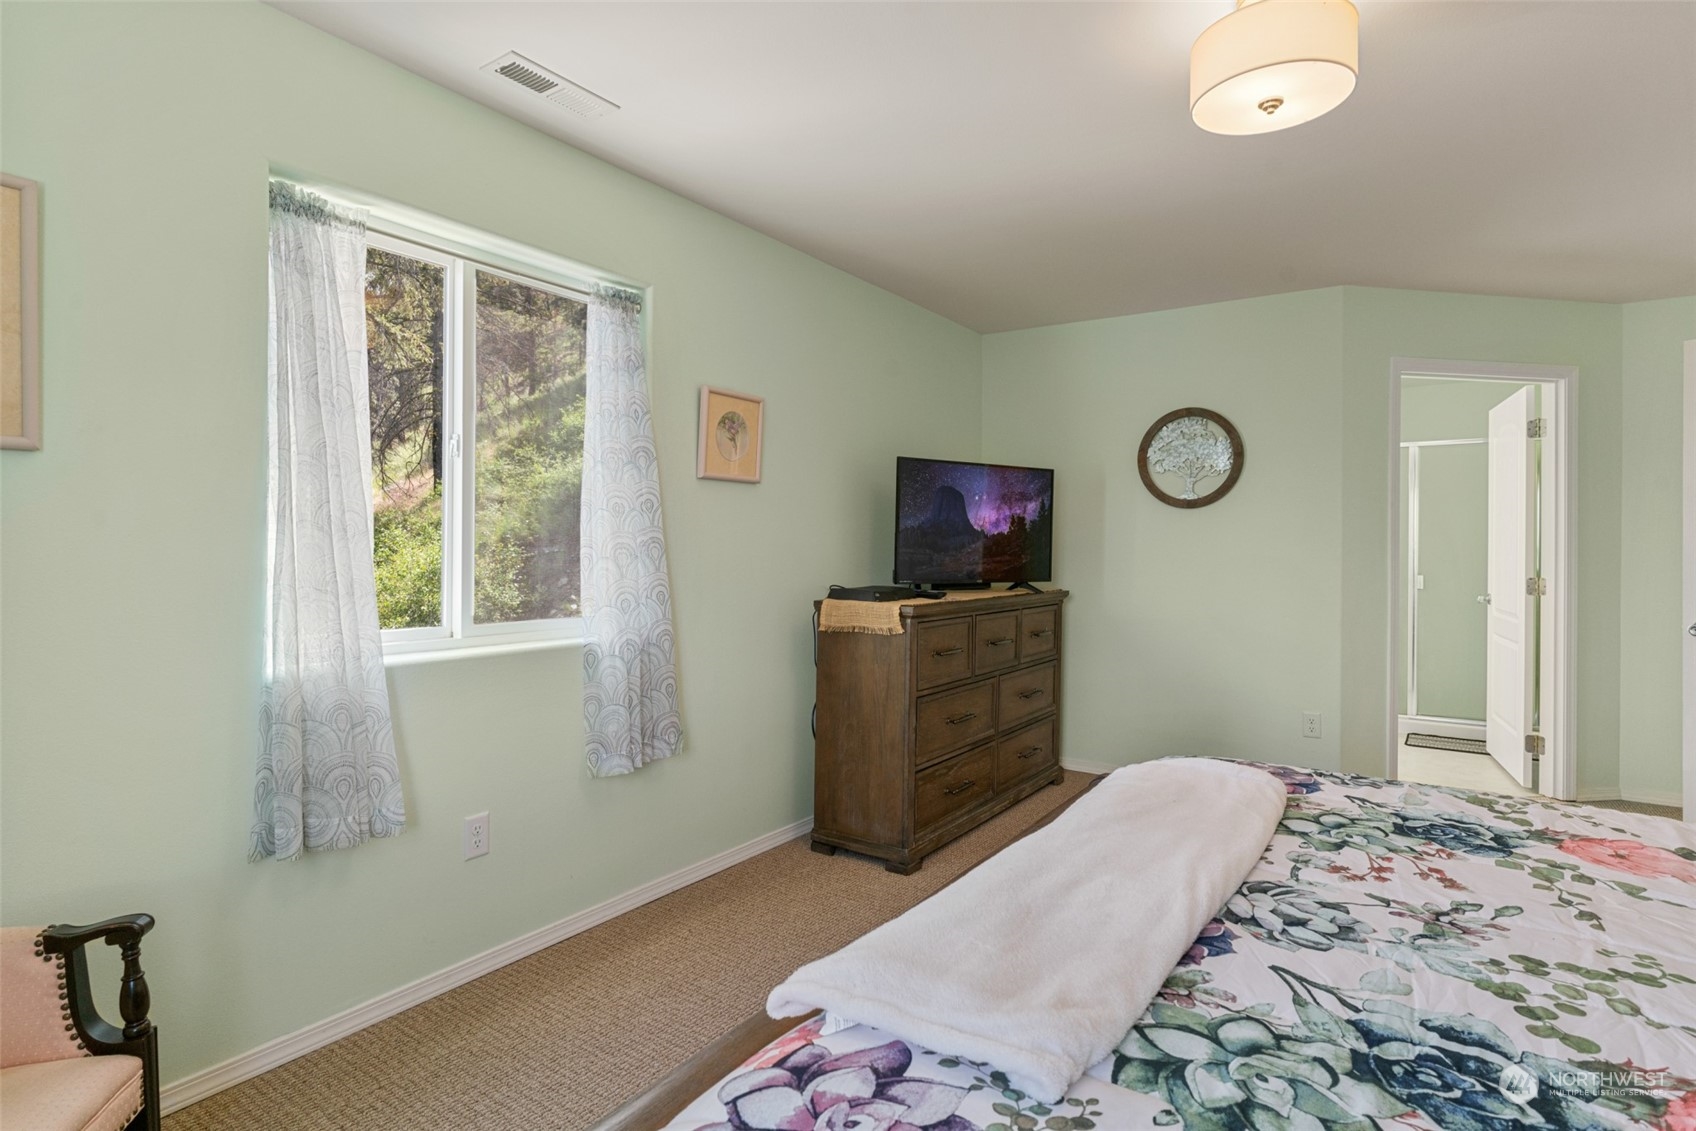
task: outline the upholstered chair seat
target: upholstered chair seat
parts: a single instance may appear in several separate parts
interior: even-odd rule
[[[137,1057],[125,1055],[87,1056],[0,1068],[0,1127],[47,1131],[124,1131],[143,1107],[143,1062]]]
[[[157,1034],[147,1017],[148,989],[139,962],[140,938],[154,925],[150,915],[132,915],[85,927],[7,928],[0,931],[0,1129],[15,1131],[158,1131],[160,1116],[157,1068]],[[121,1028],[103,1020],[93,1005],[84,947],[97,939],[120,948],[124,969],[118,1001],[124,1024]]]

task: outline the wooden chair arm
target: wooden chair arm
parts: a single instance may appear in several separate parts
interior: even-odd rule
[[[122,1047],[147,1036],[153,1030],[148,1015],[150,994],[140,962],[141,937],[153,928],[155,920],[148,914],[132,914],[85,926],[55,925],[45,928],[41,935],[44,952],[65,956],[72,1020],[86,1044],[98,1051],[129,1051]],[[94,1004],[83,947],[98,939],[119,948],[124,967],[118,1006],[124,1024],[121,1030],[103,1019]]]
[[[141,937],[151,930],[156,923],[151,915],[139,914],[120,916],[87,926],[55,925],[45,928],[42,935],[47,953],[67,954],[73,949],[103,938],[111,945],[139,944]]]
[[[143,1108],[127,1131],[161,1131],[158,1058],[158,1033],[148,1017],[150,994],[140,960],[141,939],[156,925],[152,915],[132,914],[85,926],[56,925],[45,928],[40,937],[44,953],[64,956],[70,1020],[85,1048],[96,1055],[123,1054],[139,1057],[143,1065]],[[121,1029],[102,1018],[95,1006],[87,966],[85,946],[99,939],[119,948],[123,966],[118,1008],[124,1023]]]

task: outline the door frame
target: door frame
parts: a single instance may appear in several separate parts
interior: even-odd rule
[[[1401,401],[1404,376],[1541,385],[1545,399],[1541,409],[1552,425],[1541,450],[1539,507],[1541,573],[1550,591],[1540,606],[1539,664],[1540,668],[1539,732],[1546,740],[1537,778],[1538,792],[1563,800],[1577,799],[1576,738],[1577,734],[1576,671],[1577,581],[1575,567],[1575,415],[1579,372],[1576,366],[1483,362],[1397,357],[1390,361],[1389,523],[1388,666],[1385,759],[1387,777],[1396,778],[1399,759],[1398,694],[1405,678],[1403,609],[1397,598],[1407,577],[1401,501]]]
[[[1696,624],[1696,340],[1684,342],[1683,469],[1682,575],[1683,607],[1681,634]],[[1683,751],[1682,784],[1684,821],[1696,823],[1696,643],[1685,634],[1681,640],[1683,657],[1683,728],[1682,741]]]

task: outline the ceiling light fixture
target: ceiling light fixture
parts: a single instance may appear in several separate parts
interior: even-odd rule
[[[1208,27],[1195,42],[1191,53],[1190,102],[1194,123],[1212,133],[1239,135],[1272,132],[1313,120],[1340,105],[1354,89],[1358,71],[1358,12],[1351,0],[1237,0],[1237,9]]]

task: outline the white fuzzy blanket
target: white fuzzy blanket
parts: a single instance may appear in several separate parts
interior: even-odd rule
[[[1178,961],[1260,858],[1284,810],[1286,791],[1279,779],[1252,767],[1204,759],[1175,759],[1133,765],[1115,771],[1048,826],[1018,841],[934,896],[831,955],[803,966],[769,994],[766,1011],[775,1019],[822,1010],[939,1052],[993,1065],[1028,1094],[1050,1103],[1124,1038]]]

